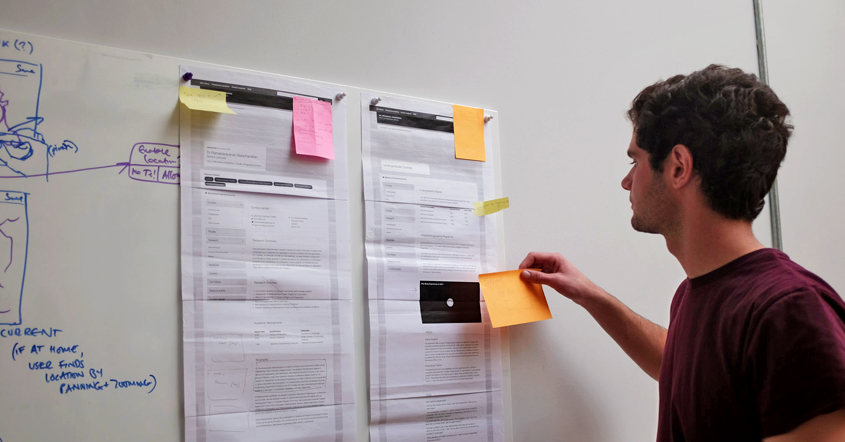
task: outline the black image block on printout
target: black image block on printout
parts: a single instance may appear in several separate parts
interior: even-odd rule
[[[482,323],[480,305],[480,284],[475,282],[420,281],[420,309],[423,323]]]

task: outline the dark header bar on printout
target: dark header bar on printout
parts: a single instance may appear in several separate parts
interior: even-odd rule
[[[293,110],[293,98],[289,95],[308,96],[289,92],[220,82],[197,79],[191,79],[191,86],[198,86],[202,89],[218,91],[227,93],[226,100],[227,103],[243,104],[289,110]],[[318,100],[331,103],[331,99],[319,97],[309,96]]]
[[[452,119],[449,117],[399,109],[388,108],[372,105],[368,108],[372,112],[376,112],[377,118],[377,123],[388,124],[407,127],[454,133],[454,127]]]

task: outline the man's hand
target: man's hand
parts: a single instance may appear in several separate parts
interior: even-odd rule
[[[574,265],[559,253],[548,253],[530,252],[520,265],[519,269],[541,269],[541,273],[535,270],[524,270],[521,275],[524,280],[535,283],[547,285],[566,297],[580,304],[584,301],[592,299],[603,294],[601,290],[578,270]]]
[[[524,280],[549,286],[586,309],[598,323],[642,369],[654,379],[658,380],[667,333],[665,329],[636,314],[618,300],[593,283],[559,253],[543,253],[531,252],[520,265],[520,269],[538,268],[542,271],[530,270],[523,271],[521,276]]]

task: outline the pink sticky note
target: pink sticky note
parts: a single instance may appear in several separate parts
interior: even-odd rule
[[[334,160],[332,114],[331,103],[303,97],[293,96],[293,127],[295,148],[297,154],[323,157]]]

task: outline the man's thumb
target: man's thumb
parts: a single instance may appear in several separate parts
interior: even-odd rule
[[[522,279],[529,282],[540,284],[546,284],[548,280],[548,276],[542,272],[538,271],[529,270],[525,269],[521,274]]]

